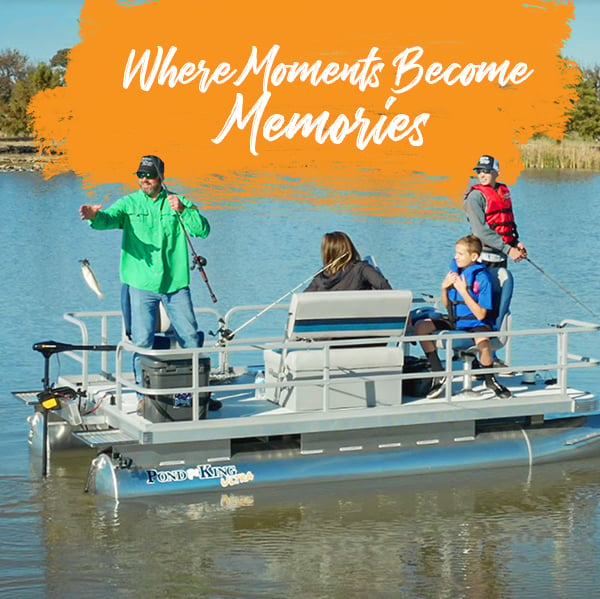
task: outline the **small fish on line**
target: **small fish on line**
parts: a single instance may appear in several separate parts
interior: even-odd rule
[[[86,259],[82,259],[84,260],[80,260],[82,266],[81,267],[82,275],[86,283],[90,288],[98,297],[102,299],[104,295],[100,288],[99,284],[91,268],[90,262]]]

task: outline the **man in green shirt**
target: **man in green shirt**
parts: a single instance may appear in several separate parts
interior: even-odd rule
[[[174,194],[168,193],[163,183],[164,175],[164,163],[158,156],[142,156],[136,175],[140,189],[119,199],[104,211],[100,205],[82,205],[79,210],[82,219],[90,221],[91,227],[98,230],[119,228],[123,230],[120,270],[121,280],[129,289],[131,308],[131,339],[135,345],[146,348],[152,348],[158,320],[159,305],[162,301],[170,320],[178,342],[182,348],[198,347],[197,323],[193,310],[189,286],[190,280],[190,268],[184,226],[189,235],[204,238],[211,232],[209,223],[192,202]],[[133,361],[137,379],[139,368],[139,358]]]

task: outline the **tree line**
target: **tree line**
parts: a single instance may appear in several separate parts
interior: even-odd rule
[[[0,52],[0,133],[6,136],[26,136],[31,134],[31,119],[27,112],[28,105],[32,97],[40,91],[64,85],[64,76],[68,62],[68,48],[57,51],[48,64],[41,61],[35,66],[26,55],[14,49],[7,49]]]
[[[15,49],[0,50],[0,135],[9,136],[29,136],[32,131],[31,117],[26,113],[28,105],[32,97],[39,91],[65,85],[64,77],[68,62],[69,48],[58,50],[49,63],[40,62],[35,66],[27,56]],[[581,68],[582,78],[576,86],[579,99],[574,103],[570,111],[567,127],[567,136],[583,140],[596,142],[600,141],[600,65],[589,68]]]

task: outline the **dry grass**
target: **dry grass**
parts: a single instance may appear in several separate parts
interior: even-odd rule
[[[521,154],[525,168],[543,169],[547,168],[558,169],[600,170],[600,144],[592,142],[577,140],[564,140],[560,142],[550,139],[545,139],[532,140],[521,147]]]

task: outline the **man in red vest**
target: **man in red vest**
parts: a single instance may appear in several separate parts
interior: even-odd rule
[[[471,228],[471,232],[482,241],[483,249],[481,256],[481,261],[490,267],[507,266],[507,257],[516,262],[525,259],[528,255],[524,244],[520,241],[513,211],[509,188],[503,183],[497,181],[499,173],[499,161],[491,155],[482,155],[474,169],[480,183],[471,186],[465,195],[464,202],[464,208]]]

